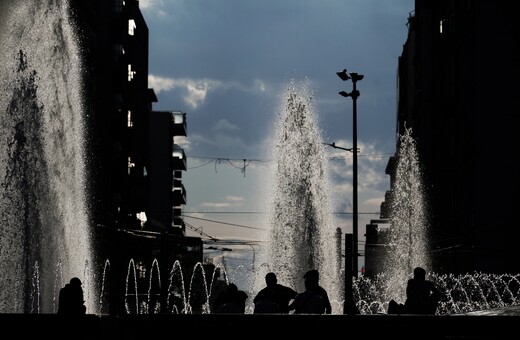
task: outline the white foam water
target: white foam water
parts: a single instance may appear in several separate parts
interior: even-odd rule
[[[89,221],[86,203],[84,123],[85,116],[82,94],[82,66],[77,37],[71,18],[68,1],[54,0],[18,0],[3,5],[0,58],[0,139],[0,243],[0,313],[55,313],[59,289],[75,275],[83,281],[88,314],[95,312],[89,304],[89,294],[93,291],[89,273],[91,258]]]

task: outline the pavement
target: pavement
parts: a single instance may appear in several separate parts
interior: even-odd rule
[[[314,315],[242,314],[140,314],[117,316],[88,314],[80,316],[72,316],[52,314],[0,314],[0,325],[4,334],[10,334],[18,339],[93,339],[106,340],[128,339],[133,340],[171,338],[182,336],[200,338],[225,336],[231,338],[246,336],[304,338],[315,336],[321,339],[329,339],[341,337],[356,339],[369,339],[396,338],[400,339],[457,340],[467,339],[476,340],[489,340],[510,338],[516,334],[520,325],[520,305],[459,314],[441,315],[392,315],[388,314],[366,315]]]

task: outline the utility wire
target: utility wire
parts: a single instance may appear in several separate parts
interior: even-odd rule
[[[234,168],[239,169],[245,178],[247,167],[251,165],[252,162],[267,163],[273,160],[252,159],[242,158],[241,159],[235,158],[214,157],[194,156],[188,156],[188,158],[201,159],[208,159],[209,161],[192,167],[188,167],[188,170],[200,168],[214,163],[215,173],[217,173],[218,166],[225,162]],[[357,157],[377,158],[381,157],[385,157],[394,155],[394,153],[372,154],[364,154],[358,153]],[[342,160],[352,157],[333,156],[328,158],[331,160]],[[237,165],[238,162],[241,165]]]
[[[242,225],[224,222],[214,220],[206,219],[192,216],[184,215],[186,214],[180,214],[186,218],[190,218],[205,221],[232,226],[234,226],[248,229],[252,229],[257,230],[266,231],[266,229],[255,227]]]
[[[266,214],[266,212],[244,212],[230,211],[232,212],[226,211],[186,211],[188,212],[183,212],[182,216],[191,217],[191,216],[184,215],[186,214]],[[363,215],[378,215],[381,213],[379,212],[358,212],[358,214]],[[354,213],[352,212],[335,212],[332,214],[339,215],[351,215]],[[223,222],[214,221],[212,222],[221,223],[225,223]]]
[[[211,157],[193,156],[189,156],[189,158],[209,159],[209,161],[194,167],[190,167],[187,169],[194,169],[198,168],[214,163],[215,173],[217,173],[217,166],[223,162],[227,163],[233,167],[240,170],[244,177],[246,176],[246,170],[249,165],[253,162],[270,162],[270,160],[250,159],[243,158],[241,159],[226,158],[218,157]],[[240,165],[237,165],[236,162],[241,162]]]
[[[204,232],[202,227],[194,227],[194,226],[190,224],[185,221],[184,222],[184,223],[187,227],[195,232],[199,233],[201,236],[205,236],[209,238],[210,239],[215,242],[216,242],[220,240],[216,238],[211,236],[208,234],[204,233]]]

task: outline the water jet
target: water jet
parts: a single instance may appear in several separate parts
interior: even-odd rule
[[[88,213],[86,204],[84,142],[84,116],[81,92],[82,85],[81,64],[75,32],[70,20],[68,2],[46,1],[35,3],[31,1],[18,1],[8,6],[1,37],[2,42],[0,72],[0,134],[3,140],[0,150],[0,248],[1,252],[0,271],[0,313],[52,313],[56,311],[56,290],[72,277],[76,276],[82,279],[87,292],[93,292],[89,269],[92,262],[89,237]]]

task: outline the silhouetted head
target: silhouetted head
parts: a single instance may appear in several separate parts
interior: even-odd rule
[[[267,285],[267,286],[271,286],[277,284],[277,278],[275,273],[271,272],[268,272],[265,277],[265,281]]]
[[[227,292],[230,293],[237,293],[238,291],[238,287],[233,283],[229,283],[229,285],[227,287]]]
[[[319,280],[319,272],[316,270],[315,269],[307,271],[303,277],[304,279],[313,278],[318,282]]]
[[[426,274],[426,270],[421,267],[416,267],[414,270],[414,279],[423,280],[425,280]]]
[[[74,277],[70,279],[70,284],[73,286],[81,286],[82,284],[81,280],[79,278],[75,277]]]
[[[306,290],[310,290],[312,291],[316,290],[318,286],[318,282],[315,278],[315,277],[310,276],[312,277],[307,277],[305,280],[305,286]]]

